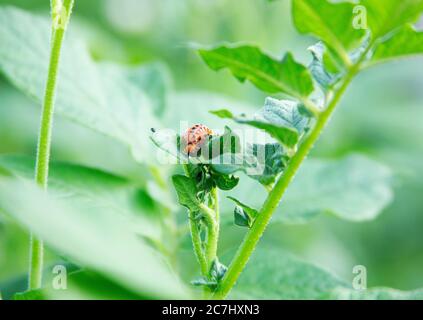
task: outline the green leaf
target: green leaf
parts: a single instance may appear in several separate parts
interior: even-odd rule
[[[200,206],[200,202],[197,197],[197,193],[198,191],[194,180],[188,177],[181,175],[174,175],[172,178],[173,183],[178,196],[179,203],[187,208],[192,211],[198,211],[198,207]]]
[[[74,201],[70,203],[44,191],[34,184],[18,179],[0,178],[0,210],[8,214],[32,231],[37,237],[42,239],[49,247],[71,259],[81,265],[95,271],[128,289],[139,294],[160,298],[176,298],[187,297],[187,292],[181,283],[160,256],[138,238],[134,229],[133,220],[118,214],[109,208],[91,208],[83,210],[81,205]]]
[[[325,58],[328,52],[325,46],[322,42],[320,42],[308,48],[308,50],[312,53],[313,59],[309,67],[310,70],[314,78],[323,90],[326,91],[332,87],[337,81],[340,77],[330,73],[325,65]]]
[[[309,120],[300,113],[297,102],[286,100],[279,100],[271,98],[267,98],[264,107],[252,117],[249,117],[244,114],[239,116],[233,117],[231,113],[227,110],[223,110],[212,111],[212,113],[222,118],[227,118],[232,116],[232,119],[238,123],[246,124],[265,131],[285,146],[290,147],[294,147],[298,142],[300,137],[304,132],[309,124]]]
[[[178,163],[188,163],[188,158],[183,149],[181,145],[181,136],[171,129],[152,129],[152,134],[151,132],[150,138],[154,145],[164,152],[164,157],[166,154],[172,156],[162,161],[168,161],[170,165],[174,161],[178,160],[177,164]],[[189,162],[197,162],[195,157],[191,157]]]
[[[259,212],[256,209],[252,208],[233,197],[228,196],[228,200],[229,199],[233,201],[238,205],[235,207],[234,214],[235,224],[241,226],[251,227],[252,224],[257,216]]]
[[[335,288],[342,287],[348,288],[347,283],[339,279],[327,272],[311,264],[302,261],[279,249],[273,248],[263,248],[259,247],[253,254],[243,273],[241,275],[229,296],[230,299],[301,299],[325,299]]]
[[[392,31],[407,24],[416,22],[422,13],[423,11],[423,1],[421,0],[361,0],[361,4],[367,9],[367,18],[368,24],[372,32],[373,39],[378,39],[386,35]]]
[[[154,160],[151,158],[153,147],[149,140],[149,129],[156,126],[157,121],[153,114],[153,104],[138,82],[130,79],[127,69],[109,64],[99,64],[94,62],[85,47],[71,31],[64,44],[62,56],[56,101],[56,110],[58,114],[89,128],[97,131],[120,142],[129,147],[135,159],[141,162]],[[0,70],[14,85],[41,105],[44,90],[49,58],[50,19],[36,16],[22,10],[10,7],[0,7]]]
[[[277,143],[271,143],[263,145],[259,144],[251,144],[247,143],[245,148],[242,154],[236,154],[233,163],[231,161],[231,155],[224,155],[219,161],[213,161],[212,166],[214,170],[222,174],[232,174],[241,171],[248,175],[249,177],[258,181],[264,186],[268,186],[275,182],[276,177],[283,171],[289,159],[281,145]]]
[[[272,221],[279,221],[287,223],[304,223],[319,214],[325,212],[331,213],[343,219],[357,222],[374,219],[392,200],[392,192],[390,184],[391,174],[389,169],[377,162],[360,155],[354,155],[338,160],[308,160],[304,165],[286,193],[277,212]]]
[[[155,116],[160,117],[164,115],[168,102],[168,93],[171,87],[171,76],[169,70],[161,63],[156,62],[143,65],[141,67],[133,68],[129,68],[125,70],[128,78],[131,82],[148,95],[151,101]]]
[[[330,299],[347,300],[423,300],[423,289],[419,289],[411,291],[404,291],[388,288],[374,288],[363,290],[356,290],[344,288],[336,288],[331,294]]]
[[[328,46],[333,49],[346,65],[351,61],[347,53],[358,46],[365,35],[365,30],[358,30],[353,27],[353,22],[354,18],[353,11],[355,5],[349,2],[335,3],[325,0],[293,0],[293,13],[294,23],[297,29],[300,33],[313,35],[322,40]]]
[[[130,181],[124,178],[99,170],[72,164],[51,162],[49,176],[49,190],[59,197],[67,201],[71,202],[73,206],[79,205],[81,209],[94,208],[99,209],[103,208],[110,209],[123,216],[132,219],[138,233],[141,235],[158,239],[162,233],[158,205],[149,195],[145,190],[135,185]],[[15,177],[23,178],[28,181],[32,181],[33,179],[35,164],[35,160],[31,158],[23,156],[16,156],[4,155],[0,157],[0,168],[7,170]]]
[[[43,291],[43,290],[38,289],[40,290],[35,290],[23,292],[21,293],[17,293],[13,296],[13,300],[46,300],[46,297]]]
[[[235,225],[243,227],[251,227],[252,223],[251,220],[245,212],[240,206],[235,206],[234,213],[234,221]]]
[[[313,85],[310,73],[303,65],[295,61],[291,53],[287,53],[281,61],[279,61],[261,52],[259,48],[247,45],[233,46],[227,46],[223,45],[212,49],[200,49],[199,52],[203,59],[210,68],[217,71],[226,68],[230,70],[235,77],[241,81],[249,80],[258,88],[263,91],[269,93],[277,93],[281,92],[303,100],[309,96],[313,91]]]
[[[259,174],[247,173],[250,177],[258,181],[265,186],[269,186],[273,184],[278,176],[285,168],[289,159],[289,157],[284,150],[282,146],[276,143],[270,143],[272,144],[258,145],[260,144],[251,145],[250,147],[252,150],[253,154],[264,154],[264,162],[261,157],[257,157],[258,163],[258,167],[264,169]]]
[[[423,54],[423,32],[415,30],[413,26],[407,25],[402,28],[390,38],[378,44],[376,48],[372,59],[374,62],[378,62],[392,59],[405,57],[419,54]]]
[[[230,106],[232,112],[238,114],[252,112],[257,109],[255,105],[219,94],[201,91],[185,91],[181,92],[173,92],[168,99],[173,107],[166,110],[163,121],[165,127],[170,128],[178,132],[181,130],[181,122],[191,125],[201,122],[208,127],[216,131],[227,125],[234,124],[229,120],[222,120],[210,114],[209,111],[217,108],[218,107]],[[232,129],[237,129],[236,127],[232,126]]]
[[[217,175],[213,175],[213,179],[216,184],[216,185],[220,190],[227,191],[231,190],[237,186],[239,181],[239,178],[232,175],[216,174]]]
[[[278,248],[270,246],[259,248],[254,252],[250,261],[229,296],[230,299],[246,299],[289,300],[293,299],[308,300],[331,300],[335,299],[344,300],[403,300],[407,299],[418,300],[423,299],[423,289],[416,290],[407,292],[388,288],[374,288],[363,290],[354,290],[348,282],[341,280],[334,275],[327,271],[310,263],[303,261],[284,251]]]
[[[249,206],[235,198],[230,196],[227,197],[227,198],[233,201],[245,211],[251,218],[255,218],[258,214],[258,210],[255,209]]]
[[[164,129],[160,130],[154,129],[151,135],[151,139],[156,146],[160,149],[173,157],[173,160],[178,160],[178,163],[207,164],[214,162],[219,162],[219,157],[226,154],[237,154],[241,152],[240,138],[228,127],[226,125],[223,134],[216,134],[210,137],[209,140],[204,143],[198,151],[197,154],[188,156],[185,150],[185,143],[178,133],[170,129]]]
[[[234,116],[231,111],[224,109],[220,109],[222,110],[214,110],[210,111],[210,113],[215,115],[219,117],[219,118],[226,119],[233,119],[234,117]]]
[[[212,263],[210,274],[212,278],[212,279],[216,280],[217,283],[223,278],[227,270],[227,267],[220,262],[218,258],[215,258]]]
[[[220,135],[212,136],[208,144],[207,148],[204,148],[203,156],[207,159],[212,159],[220,156],[226,154],[237,154],[241,152],[241,145],[240,138],[227,126],[225,126],[224,133]]]
[[[14,300],[135,300],[152,298],[137,294],[125,288],[105,277],[95,272],[85,270],[69,273],[67,274],[66,283],[66,289],[62,290],[54,289],[51,284],[41,289],[19,293],[14,296]]]

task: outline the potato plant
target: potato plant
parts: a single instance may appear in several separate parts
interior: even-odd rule
[[[256,248],[269,223],[307,223],[322,212],[328,212],[341,219],[354,222],[373,220],[392,200],[391,172],[388,167],[363,155],[355,154],[332,160],[307,159],[353,80],[370,67],[423,52],[423,36],[414,25],[423,12],[423,0],[370,0],[333,2],[328,0],[291,0],[292,18],[296,31],[317,41],[308,50],[311,62],[306,66],[289,51],[277,59],[255,45],[240,43],[196,47],[198,54],[208,67],[214,71],[227,70],[239,81],[248,82],[267,95],[262,108],[254,112],[221,104],[211,111],[220,127],[209,128],[201,117],[179,131],[169,130],[166,114],[174,101],[166,98],[167,76],[160,64],[147,64],[135,69],[94,61],[72,32],[70,22],[74,0],[51,0],[52,21],[13,7],[0,7],[0,70],[13,85],[43,106],[36,159],[13,155],[0,155],[0,209],[6,215],[26,227],[31,233],[31,246],[28,290],[14,294],[16,299],[58,299],[62,298],[149,299],[175,298],[234,299],[408,299],[423,298],[422,290],[408,291],[380,288],[357,291],[346,281],[310,263],[301,260],[277,247]],[[53,135],[53,113],[104,135],[129,149],[131,156],[146,175],[142,180],[75,164],[50,161],[51,139]],[[69,273],[67,290],[55,290],[47,280],[42,281],[44,244],[63,258],[73,271]],[[231,255],[220,251],[220,239],[229,229],[227,225],[245,230],[244,238]],[[188,238],[191,243],[191,254],[197,261],[196,269],[187,272],[181,248]],[[231,215],[221,209],[224,201],[231,203]],[[241,135],[245,128],[254,134],[250,141]],[[174,163],[170,165],[158,161],[158,156]],[[254,136],[264,137],[259,142]]]

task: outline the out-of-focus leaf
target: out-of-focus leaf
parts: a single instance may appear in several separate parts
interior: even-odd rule
[[[273,222],[279,221],[287,223],[305,223],[320,213],[326,212],[331,213],[343,219],[357,222],[374,219],[392,200],[392,192],[390,184],[391,176],[390,170],[382,164],[359,155],[352,155],[340,160],[308,160],[304,165],[288,190],[282,201],[277,213],[274,215]]]
[[[423,0],[403,0],[399,1],[395,0],[361,0],[361,4],[366,8],[367,14],[367,21],[372,33],[373,38],[377,39],[386,35],[390,32],[406,24],[416,22],[423,11]]]
[[[83,266],[96,271],[134,292],[160,298],[168,297],[175,298],[187,297],[187,291],[159,255],[138,239],[131,220],[118,214],[107,208],[84,210],[78,205],[71,205],[67,202],[41,190],[35,184],[16,179],[2,178],[0,182],[0,210],[8,214],[32,231],[39,238],[43,239],[47,245]]]
[[[50,285],[45,288],[16,294],[14,297],[15,300],[129,300],[148,299],[149,297],[137,294],[101,275],[91,271],[85,270],[72,273],[67,275],[66,285],[66,289],[55,289]]]
[[[13,298],[15,300],[46,300],[46,297],[44,292],[40,289],[36,290],[33,290],[15,294]]]
[[[310,73],[305,66],[295,61],[291,53],[287,53],[283,59],[279,61],[261,52],[259,48],[247,45],[233,46],[227,46],[223,45],[212,49],[200,49],[199,52],[203,59],[210,68],[217,71],[226,68],[230,70],[235,77],[241,81],[249,80],[258,88],[264,92],[273,93],[277,93],[282,92],[294,97],[301,99],[307,98],[313,92],[313,85]]]
[[[279,100],[271,98],[267,98],[264,106],[259,112],[255,113],[253,117],[249,117],[244,114],[239,116],[234,117],[230,111],[222,109],[223,110],[212,111],[212,113],[222,118],[230,118],[239,123],[246,124],[265,131],[284,145],[288,147],[293,147],[297,144],[302,133],[306,130],[309,120],[300,113],[297,102],[285,100]]]
[[[394,35],[386,40],[382,42],[377,46],[373,56],[373,61],[376,62],[398,58],[406,57],[423,53],[423,32],[415,30],[413,26],[407,25],[402,28]]]
[[[229,296],[230,299],[324,299],[333,290],[338,287],[348,287],[347,283],[339,279],[333,275],[309,263],[302,261],[279,249],[273,248],[258,248],[253,254],[250,261],[247,265]]]
[[[142,90],[146,94],[149,96],[156,116],[161,117],[165,113],[168,102],[168,94],[171,88],[171,77],[169,72],[163,64],[157,62],[153,63],[147,64],[137,68],[129,68],[126,70],[129,80]]]
[[[331,299],[346,300],[423,300],[423,289],[419,289],[411,291],[404,291],[388,288],[374,288],[363,290],[357,290],[345,288],[336,288],[331,294],[329,298]]]
[[[63,163],[57,163],[53,162],[50,164],[49,183],[49,190],[59,197],[77,207],[77,205],[86,210],[91,208],[97,210],[104,208],[108,210],[112,210],[117,213],[132,219],[140,235],[157,238],[161,235],[159,209],[153,200],[146,191],[138,187],[128,180],[103,171],[81,166]],[[0,167],[11,172],[14,176],[24,178],[29,181],[33,180],[34,174],[35,162],[33,159],[23,156],[12,156],[4,155],[0,157]]]
[[[57,113],[85,126],[115,139],[129,147],[136,160],[141,161],[151,160],[152,146],[148,138],[150,128],[156,126],[156,120],[153,114],[152,104],[140,86],[128,78],[127,70],[111,64],[98,64],[93,61],[84,46],[72,36],[72,29],[65,41],[60,68],[56,101],[56,107]],[[0,7],[0,69],[14,85],[41,104],[43,97],[49,58],[49,38],[51,33],[49,20],[12,7]]]
[[[294,23],[298,31],[304,34],[311,34],[322,40],[328,46],[333,49],[344,62],[348,59],[348,52],[357,46],[365,35],[365,31],[353,28],[353,22],[354,18],[353,11],[355,5],[349,2],[335,3],[325,0],[293,0],[293,13]]]
[[[374,288],[363,290],[354,290],[348,282],[341,280],[337,277],[329,272],[310,263],[301,260],[278,248],[272,247],[263,247],[257,249],[253,254],[251,259],[228,298],[237,299],[284,299],[289,300],[293,299],[310,300],[330,300],[334,299],[345,300],[402,300],[406,299],[415,300],[419,300],[423,299],[423,289],[419,289],[414,291],[403,291],[387,288]]]
[[[198,123],[202,123],[214,131],[218,131],[226,125],[233,124],[233,121],[219,119],[208,112],[212,110],[224,107],[230,107],[231,111],[237,114],[252,112],[256,109],[257,106],[228,97],[214,93],[199,91],[184,91],[182,92],[175,92],[170,95],[169,100],[172,107],[167,109],[164,116],[163,122],[166,128],[172,129],[182,135],[181,131],[190,126]],[[231,129],[236,129],[233,125]]]

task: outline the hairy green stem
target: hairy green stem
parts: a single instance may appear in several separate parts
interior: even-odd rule
[[[216,213],[210,208],[202,204],[200,207],[204,216],[204,220],[206,224],[207,228],[207,236],[206,243],[205,254],[207,261],[208,267],[208,271],[210,271],[210,268],[217,255],[217,250],[219,230],[218,224],[216,220]]]
[[[219,198],[219,192],[217,187],[216,187],[212,189],[211,194],[213,201],[213,208],[215,215],[215,229],[216,235],[214,239],[213,238],[215,248],[214,251],[214,256],[216,259],[217,253],[218,242],[220,230],[220,217]]]
[[[209,273],[212,262],[216,258],[218,237],[219,230],[218,223],[218,204],[217,191],[212,189],[213,209],[204,204],[200,204],[199,208],[199,212],[189,212],[189,224],[193,247],[196,256],[203,276],[209,279]],[[207,229],[207,236],[205,245],[203,246],[198,226],[199,218],[195,215],[199,214]],[[191,177],[190,171],[187,164],[183,164],[183,168],[186,176]]]
[[[56,0],[52,2],[52,17],[53,21],[51,45],[50,57],[47,80],[43,104],[37,151],[35,179],[38,185],[45,189],[47,188],[51,145],[51,141],[55,96],[57,84],[58,72],[62,44],[67,24],[69,20],[73,6],[75,0],[68,0],[60,1]],[[42,283],[43,255],[43,242],[35,238],[31,233],[30,240],[30,253],[29,282],[28,284],[29,290],[40,288]]]
[[[327,108],[320,114],[314,127],[291,160],[287,168],[283,174],[278,180],[274,187],[270,192],[260,212],[251,228],[246,235],[241,245],[235,255],[224,277],[220,283],[213,297],[215,299],[224,299],[231,290],[248,261],[257,244],[264,232],[274,212],[295,175],[303,162],[317,141],[346,90],[354,77],[358,72],[362,62],[373,45],[371,43],[367,49],[356,63],[350,67],[341,85],[334,95]]]
[[[189,222],[191,237],[195,255],[200,266],[201,272],[204,277],[207,277],[208,273],[208,264],[205,256],[203,251],[200,233],[198,227],[198,225],[195,219],[197,219],[196,218],[192,212],[190,212],[189,217]]]

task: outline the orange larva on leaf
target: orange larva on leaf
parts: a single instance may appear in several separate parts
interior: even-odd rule
[[[195,155],[200,149],[207,140],[209,136],[213,135],[213,131],[207,127],[201,124],[196,124],[188,129],[185,133],[183,137],[184,142],[186,146],[185,147],[185,152],[188,156]]]

